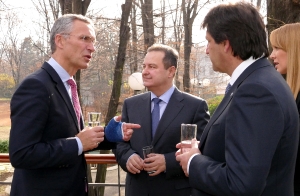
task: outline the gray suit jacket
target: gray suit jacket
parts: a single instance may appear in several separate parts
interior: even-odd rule
[[[126,180],[126,196],[151,196],[164,195],[181,196],[190,195],[190,186],[179,164],[175,158],[176,144],[180,142],[180,131],[181,123],[198,124],[197,138],[199,139],[209,119],[208,110],[206,102],[199,98],[179,91],[175,89],[157,127],[156,133],[153,140],[151,134],[151,101],[150,92],[132,97],[125,100],[122,113],[122,121],[127,122],[140,124],[141,128],[134,131],[131,140],[127,142],[118,143],[115,153],[118,162],[124,170],[128,172]],[[142,147],[146,146],[152,144],[154,147],[154,153],[164,154],[166,162],[166,172],[153,177],[150,177],[144,170],[139,174],[132,174],[127,171],[126,164],[127,161],[130,156],[135,153],[143,158]]]
[[[193,188],[193,196],[205,196],[209,195],[222,196],[293,196],[293,181],[299,134],[298,124],[299,122],[297,108],[293,97],[289,88],[283,78],[274,68],[267,59],[263,58],[250,65],[239,77],[233,85],[231,89],[225,96],[206,127],[201,138],[199,148],[202,154],[194,157],[190,163],[189,172],[190,183]]]

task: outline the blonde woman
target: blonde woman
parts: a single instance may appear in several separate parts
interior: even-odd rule
[[[298,108],[298,112],[300,112],[300,51],[300,38],[299,34],[300,30],[300,23],[294,23],[290,24],[287,24],[283,26],[272,31],[270,35],[270,40],[273,50],[270,57],[274,62],[275,67],[278,72],[286,76],[286,80],[294,96]],[[294,180],[294,188],[295,196],[300,196],[300,153],[298,147],[298,152]]]

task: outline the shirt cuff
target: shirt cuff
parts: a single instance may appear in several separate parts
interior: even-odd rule
[[[82,154],[83,151],[83,147],[81,142],[79,138],[77,137],[74,138],[76,139],[78,146],[78,156]]]
[[[190,158],[187,165],[187,172],[189,176],[189,169],[190,163],[192,160],[196,155],[200,155],[200,153],[195,153],[197,154],[193,154]]]

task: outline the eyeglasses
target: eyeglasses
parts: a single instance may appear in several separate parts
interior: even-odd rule
[[[91,36],[82,35],[80,36],[69,34],[62,34],[65,35],[72,36],[76,36],[81,40],[86,43],[90,44],[91,43],[95,45],[97,42],[98,41],[94,40],[96,39]]]

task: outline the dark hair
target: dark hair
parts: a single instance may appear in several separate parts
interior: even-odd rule
[[[174,66],[177,70],[178,53],[175,49],[169,46],[161,44],[154,44],[146,50],[148,51],[146,52],[157,51],[161,51],[165,53],[165,55],[163,59],[163,61],[165,69],[167,69],[172,66]]]
[[[211,9],[204,19],[202,26],[202,28],[207,28],[207,32],[211,35],[217,44],[218,44],[225,40],[229,40],[231,46],[233,51],[233,56],[241,58],[242,60],[246,60],[252,56],[256,59],[263,56],[265,57],[269,56],[269,53],[267,45],[267,37],[265,29],[265,26],[259,13],[251,4],[242,2],[234,4],[225,4],[219,5]]]

